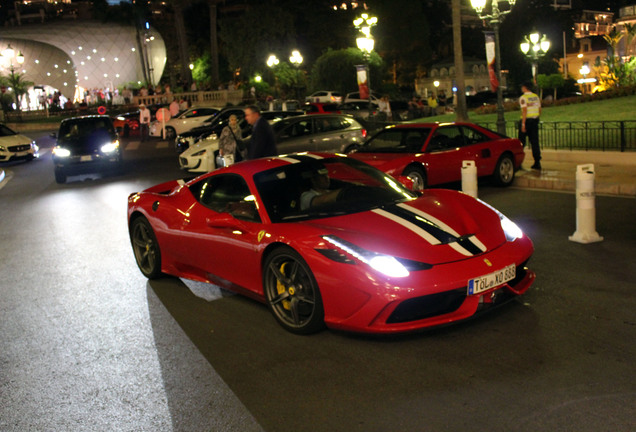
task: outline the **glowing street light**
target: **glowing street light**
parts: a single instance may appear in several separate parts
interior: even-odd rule
[[[298,50],[293,50],[290,57],[289,58],[290,63],[297,69],[296,79],[297,95],[299,101],[300,99],[300,77],[299,79],[300,71],[300,66],[303,62],[303,58],[301,54]]]
[[[279,59],[273,54],[271,54],[268,58],[266,62],[267,66],[271,68],[279,64]]]
[[[501,60],[499,34],[499,27],[505,15],[509,13],[517,0],[491,0],[491,14],[485,13],[487,0],[471,0],[471,4],[477,13],[480,19],[484,20],[488,20],[490,25],[493,29],[495,40],[495,72],[498,82],[501,83]],[[500,134],[506,134],[505,125],[503,99],[503,91],[500,84],[497,88],[497,129]],[[499,10],[499,3],[506,3],[510,5],[509,10]]]
[[[538,69],[538,59],[544,56],[550,48],[550,42],[545,34],[541,35],[537,32],[534,32],[529,35],[524,36],[524,41],[520,45],[521,51],[532,61],[532,73],[533,81],[536,85],[536,77]]]
[[[364,12],[360,17],[356,18],[353,22],[355,28],[359,30],[360,34],[356,39],[356,46],[362,51],[365,60],[366,74],[366,79],[369,96],[369,110],[372,110],[369,61],[370,55],[374,48],[375,41],[371,33],[371,28],[377,24],[378,18],[374,16],[370,16]]]

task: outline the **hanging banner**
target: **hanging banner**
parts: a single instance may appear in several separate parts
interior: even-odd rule
[[[496,92],[499,85],[495,69],[496,55],[495,36],[494,32],[485,32],[485,41],[486,53],[491,90],[494,92]]]
[[[357,82],[359,87],[360,99],[369,99],[368,70],[366,65],[356,65],[357,77]]]

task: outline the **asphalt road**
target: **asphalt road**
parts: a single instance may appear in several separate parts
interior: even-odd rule
[[[2,166],[10,175],[0,191],[0,431],[420,431],[636,431],[635,335],[636,199],[597,197],[597,230],[606,240],[586,246],[568,241],[575,228],[575,202],[573,194],[494,188],[480,185],[480,196],[515,220],[535,242],[536,252],[530,264],[537,274],[536,283],[524,297],[481,318],[446,328],[400,337],[371,337],[328,331],[307,337],[288,334],[275,323],[265,306],[209,285],[171,278],[148,282],[136,267],[126,231],[126,196],[131,192],[180,176],[173,150],[154,141],[125,152],[126,174],[118,177],[80,176],[61,186],[54,183],[49,141],[44,133],[37,137],[45,152],[42,160]]]

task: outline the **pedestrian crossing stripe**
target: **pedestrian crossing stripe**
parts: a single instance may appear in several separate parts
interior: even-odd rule
[[[140,146],[141,146],[142,142],[138,141],[130,141],[123,150],[128,151],[132,151],[139,150]],[[154,148],[158,149],[162,149],[169,148],[170,144],[168,141],[160,141],[153,143],[155,144]],[[144,144],[144,148],[148,148],[149,147],[145,142]]]

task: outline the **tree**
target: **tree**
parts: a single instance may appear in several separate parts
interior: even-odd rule
[[[457,97],[456,118],[457,121],[468,121],[469,119],[467,109],[465,90],[464,67],[461,34],[461,7],[460,0],[452,0],[452,13],[453,29],[454,51],[454,59],[456,75],[456,85],[457,89],[456,93]]]
[[[188,42],[185,28],[185,24],[183,12],[185,6],[188,0],[173,0],[173,8],[175,23],[175,27],[179,49],[179,55],[181,67],[181,76],[189,85],[192,81],[192,78],[189,67],[189,63]]]
[[[265,62],[268,55],[274,53],[285,59],[295,47],[295,35],[294,16],[274,0],[266,0],[264,1],[251,3],[241,15],[234,17],[225,17],[219,24],[219,38],[223,43],[222,51],[226,56],[229,68],[233,71],[239,71],[243,78],[250,77],[256,73],[265,69]]]
[[[11,72],[8,76],[2,78],[2,84],[7,83],[9,87],[13,90],[14,95],[16,104],[16,109],[18,112],[21,111],[21,100],[23,95],[27,93],[29,88],[35,84],[31,81],[23,80],[24,74]]]
[[[553,95],[554,100],[558,99],[557,98],[557,88],[563,88],[565,84],[565,79],[560,73],[558,73],[548,75],[544,74],[537,74],[537,85],[540,90],[540,98],[543,99],[543,89],[553,89],[554,94]]]
[[[317,59],[312,69],[311,80],[311,85],[312,89],[326,89],[338,91],[344,94],[355,90],[358,86],[355,66],[366,63],[363,53],[358,48],[348,48],[340,50],[329,50]],[[380,56],[376,52],[372,52],[368,61],[370,70],[371,90],[379,88],[382,81],[382,70],[383,62]]]

